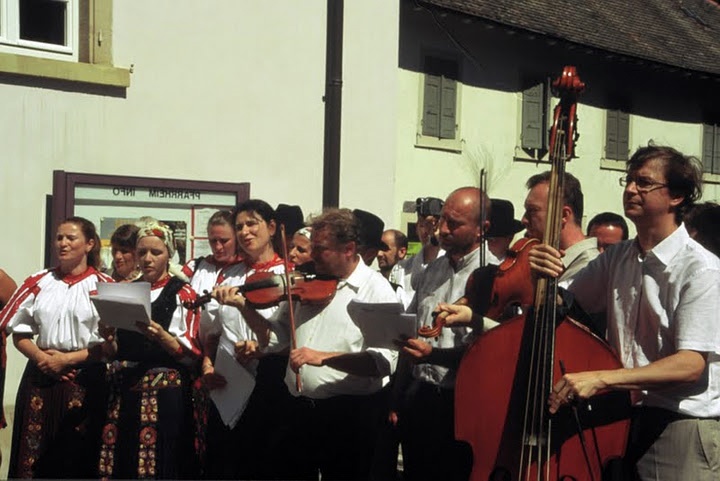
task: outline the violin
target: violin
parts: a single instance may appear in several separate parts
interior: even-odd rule
[[[245,297],[248,304],[257,309],[261,309],[275,306],[281,301],[288,299],[288,295],[304,304],[315,304],[320,305],[327,304],[333,298],[336,291],[338,280],[334,277],[295,270],[288,273],[290,285],[289,292],[286,286],[285,275],[268,272],[257,272],[248,276],[244,284],[236,288]],[[212,300],[211,293],[205,290],[203,294],[197,297],[194,302],[188,302],[183,305],[187,308],[192,309],[203,306]]]

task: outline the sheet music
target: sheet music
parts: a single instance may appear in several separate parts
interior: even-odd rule
[[[246,407],[251,394],[255,386],[255,378],[247,369],[237,362],[234,356],[234,345],[225,338],[221,338],[216,355],[214,367],[216,373],[224,377],[227,383],[224,387],[210,390],[210,396],[215,404],[223,422],[231,429],[235,427]]]
[[[416,314],[405,314],[402,303],[368,303],[357,301],[351,301],[347,306],[348,313],[352,319],[358,326],[363,334],[365,342],[368,347],[393,349],[397,351],[398,347],[393,341],[417,337]]]
[[[135,324],[137,322],[150,323],[151,314],[150,299],[150,284],[146,282],[118,283],[109,283],[101,282],[96,285],[98,293],[90,297],[103,323],[118,328],[139,332]]]

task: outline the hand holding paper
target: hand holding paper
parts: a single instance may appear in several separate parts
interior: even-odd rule
[[[139,322],[150,324],[150,284],[146,282],[135,282],[131,283],[97,283],[98,293],[90,297],[103,323],[109,326],[139,332],[135,324]]]

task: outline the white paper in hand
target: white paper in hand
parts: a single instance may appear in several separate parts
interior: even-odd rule
[[[219,374],[224,377],[227,383],[224,387],[210,390],[210,396],[217,408],[223,423],[231,429],[234,428],[244,411],[255,385],[255,378],[247,369],[237,362],[234,356],[234,345],[226,339],[221,339],[216,355],[214,367],[215,373]]]
[[[151,316],[150,299],[150,284],[146,282],[120,283],[103,283],[97,283],[98,294],[90,297],[103,323],[113,327],[140,332],[135,325],[136,321],[149,324]]]
[[[360,329],[363,335],[367,347],[392,349],[397,351],[398,347],[393,341],[416,337],[416,316],[412,314],[405,314],[402,303],[368,303],[357,301],[352,301],[348,304],[347,311],[351,318]]]

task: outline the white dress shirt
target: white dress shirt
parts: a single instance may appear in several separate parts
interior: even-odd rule
[[[387,383],[389,375],[394,371],[397,360],[397,351],[383,349],[367,348],[362,333],[348,313],[347,306],[353,300],[369,303],[397,303],[397,297],[391,285],[383,276],[364,264],[358,257],[359,261],[353,273],[346,279],[339,281],[334,297],[328,305],[294,304],[297,347],[307,347],[317,351],[351,353],[366,352],[371,355],[382,375],[377,377],[365,377],[346,373],[327,366],[316,366],[304,365],[301,369],[302,393],[297,392],[295,382],[295,374],[288,365],[285,381],[291,393],[296,396],[301,395],[315,399],[322,399],[340,395],[365,395],[375,393]],[[280,309],[270,321],[279,343],[287,345],[290,339],[288,323],[287,303],[283,303]]]
[[[645,391],[642,403],[698,417],[720,417],[720,260],[689,237],[686,227],[682,225],[643,257],[636,240],[628,240],[610,247],[576,276],[569,289],[587,312],[593,313],[606,311],[608,320],[608,342],[615,348],[625,368],[634,368],[644,366],[682,350],[691,350],[708,354],[706,368],[699,380],[691,384],[679,384],[674,387]]]

